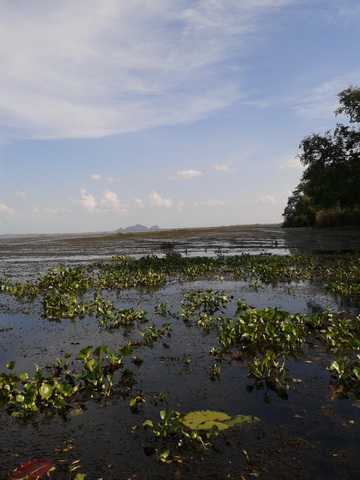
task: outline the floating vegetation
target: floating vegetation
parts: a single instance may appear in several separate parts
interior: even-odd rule
[[[26,371],[19,374],[15,372],[16,362],[12,361],[7,363],[8,373],[0,373],[0,405],[5,407],[13,417],[28,416],[40,411],[48,414],[57,411],[64,412],[74,408],[74,402],[80,405],[86,398],[91,397],[96,393],[107,396],[113,392],[114,384],[113,380],[115,371],[121,367],[124,357],[132,353],[132,349],[126,345],[117,352],[109,351],[107,346],[89,346],[83,349],[71,360],[72,354],[66,354],[64,358],[57,358],[55,363],[45,369],[35,365],[35,374],[31,377]],[[46,370],[51,370],[48,374]]]
[[[80,302],[80,298],[87,292],[93,290],[98,295],[105,290],[117,290],[144,287],[154,288],[173,280],[217,279],[221,278],[251,280],[250,286],[259,288],[261,283],[286,282],[315,278],[331,290],[344,295],[359,295],[360,271],[360,258],[359,254],[345,255],[340,259],[326,261],[313,255],[272,255],[268,254],[252,255],[245,254],[227,257],[219,256],[214,258],[198,257],[189,258],[173,253],[167,253],[163,259],[151,254],[136,260],[130,257],[112,257],[110,261],[82,267],[71,268],[60,265],[32,282],[23,283],[17,282],[13,283],[6,279],[0,277],[0,292],[9,293],[15,298],[30,301],[39,296],[43,298],[45,318],[75,317],[91,313],[94,306],[91,302]],[[224,292],[209,292],[198,293],[196,299],[189,294],[187,298],[190,302],[204,305],[202,309],[210,314],[212,310],[225,307],[228,300]],[[165,303],[157,308],[162,310],[162,314],[169,313]]]
[[[237,415],[232,417],[223,412],[218,412],[207,410],[190,412],[186,414],[182,414],[169,407],[160,411],[160,416],[161,420],[155,425],[151,419],[144,421],[143,426],[151,430],[155,437],[162,440],[160,447],[152,449],[155,454],[156,459],[165,463],[181,463],[186,459],[186,455],[190,450],[194,453],[197,449],[201,449],[212,446],[212,441],[218,436],[220,431],[233,427],[248,424],[253,424],[259,421],[259,418],[249,415]]]
[[[55,467],[50,460],[44,459],[31,459],[25,462],[24,462],[17,467],[10,473],[9,478],[12,480],[34,480],[39,479],[46,475],[48,476],[51,471],[55,469]]]
[[[211,430],[215,425],[220,431],[237,425],[250,424],[254,423],[260,420],[259,418],[249,415],[237,415],[232,417],[225,413],[208,410],[204,411],[196,411],[187,413],[186,415],[182,417],[182,422],[192,430]]]

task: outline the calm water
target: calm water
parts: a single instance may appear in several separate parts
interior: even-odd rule
[[[57,466],[50,478],[59,480],[69,478],[61,466],[80,459],[80,472],[89,474],[87,479],[237,479],[241,478],[325,480],[331,478],[357,480],[360,466],[358,451],[360,444],[359,411],[352,398],[341,400],[332,396],[329,386],[330,374],[326,369],[331,360],[323,346],[314,339],[305,343],[302,350],[286,361],[291,375],[300,382],[292,382],[286,400],[263,388],[255,388],[254,382],[247,374],[246,361],[223,361],[220,378],[214,381],[208,373],[214,359],[207,353],[217,342],[212,334],[206,335],[195,326],[187,325],[175,318],[165,319],[152,314],[155,304],[167,300],[177,312],[183,292],[206,288],[225,291],[235,297],[226,314],[233,315],[237,297],[258,308],[279,306],[292,312],[312,313],[328,307],[333,310],[344,308],[358,312],[357,306],[343,303],[314,284],[303,282],[263,287],[256,291],[243,281],[199,281],[167,285],[153,292],[144,289],[109,293],[109,297],[118,306],[127,307],[139,305],[148,311],[150,323],[158,327],[166,320],[172,323],[171,336],[155,343],[153,347],[139,346],[134,353],[145,361],[137,368],[129,357],[125,359],[123,371],[132,377],[130,391],[124,392],[121,387],[121,371],[117,379],[116,393],[109,398],[95,398],[85,403],[82,415],[48,418],[41,413],[26,423],[18,423],[2,409],[0,413],[0,477],[27,458],[50,458]],[[219,231],[181,232],[176,236],[166,233],[149,236],[78,235],[2,237],[0,241],[0,276],[23,281],[33,279],[36,273],[60,264],[72,265],[104,260],[114,255],[133,255],[162,254],[162,244],[170,241],[181,255],[231,255],[245,253],[274,253],[283,254],[313,251],[327,255],[340,251],[359,250],[358,232],[292,230],[288,231],[274,227],[253,227]],[[0,296],[0,371],[4,371],[6,362],[12,359],[17,361],[17,371],[32,371],[35,363],[43,366],[67,352],[75,353],[87,345],[107,344],[113,351],[128,342],[130,338],[141,339],[138,329],[107,331],[93,318],[71,321],[51,322],[41,319],[41,303],[21,305],[4,296]],[[160,420],[159,411],[167,406],[182,412],[208,409],[226,412],[231,415],[244,414],[257,416],[261,420],[255,426],[228,429],[215,440],[214,446],[199,454],[190,452],[184,464],[160,464],[147,454],[149,447],[160,447],[142,427],[144,419]],[[145,395],[146,401],[135,413],[128,408],[130,398],[141,393]],[[167,403],[158,403],[153,397],[157,392],[169,392]],[[61,448],[65,443],[73,448]]]

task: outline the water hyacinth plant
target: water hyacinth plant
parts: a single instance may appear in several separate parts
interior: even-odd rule
[[[73,408],[74,400],[79,403],[89,396],[91,397],[97,394],[108,396],[112,393],[114,385],[113,381],[115,372],[121,367],[124,357],[132,353],[132,349],[126,345],[117,352],[109,351],[107,347],[102,345],[97,347],[89,346],[81,350],[73,360],[69,353],[63,358],[57,358],[55,363],[44,369],[35,364],[36,370],[32,377],[26,371],[19,374],[15,371],[16,361],[7,362],[8,373],[0,373],[0,405],[5,406],[10,414],[14,417],[31,415],[39,411],[50,413],[57,411],[63,412]],[[46,370],[50,370],[49,374]]]

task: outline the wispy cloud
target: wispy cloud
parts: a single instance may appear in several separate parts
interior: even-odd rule
[[[208,201],[198,202],[193,205],[197,206],[201,206],[214,207],[223,206],[227,203],[221,200],[206,200]]]
[[[119,177],[108,176],[103,180],[108,183],[113,183],[120,182],[121,180],[121,178]],[[98,181],[102,179],[102,176],[99,174],[92,174],[91,176],[90,174],[90,179],[96,181]]]
[[[0,215],[7,216],[13,214],[14,212],[13,208],[12,208],[1,202],[0,203]]]
[[[211,111],[227,106],[243,95],[238,75],[225,75],[226,71],[230,72],[234,53],[246,52],[246,45],[261,27],[258,17],[270,9],[289,3],[290,0],[215,1],[203,0],[190,3],[184,0],[169,2],[164,0],[120,2],[115,0],[88,2],[83,0],[49,3],[35,0],[30,3],[2,2],[0,6],[0,42],[7,47],[0,52],[0,66],[2,73],[2,96],[0,102],[0,119],[10,136],[35,138],[98,137],[156,126],[195,120]],[[224,65],[220,71],[214,67],[220,62]]]
[[[301,92],[301,99],[294,99],[294,108],[296,113],[300,116],[312,118],[327,118],[334,116],[334,112],[338,105],[338,99],[337,94],[346,87],[351,84],[357,84],[360,73],[360,69],[356,69],[350,74],[345,74],[329,80],[320,84],[307,92]]]
[[[135,198],[134,201],[137,207],[140,208],[144,208],[144,205],[143,200],[139,199],[140,198]]]
[[[345,19],[349,18],[352,20],[356,17],[360,17],[360,5],[352,5],[348,4],[350,5],[339,5],[338,9],[338,13],[340,17],[341,18],[345,18]]]
[[[261,197],[253,203],[256,205],[274,205],[278,202],[277,201],[274,196],[270,195],[266,195]]]
[[[291,169],[300,170],[304,170],[304,166],[301,163],[299,159],[300,158],[295,157],[289,159],[278,167],[278,170],[293,170]]]
[[[203,175],[203,172],[197,170],[193,170],[189,169],[191,170],[185,170],[177,172],[178,173],[174,176],[169,177],[169,179],[174,180],[183,180],[192,178]]]
[[[101,179],[101,175],[99,174],[92,174],[90,177],[91,180],[93,180],[97,181]]]
[[[213,167],[214,170],[221,172],[230,172],[235,170],[231,168],[228,165],[224,164],[214,164]]]
[[[105,178],[105,181],[108,183],[116,183],[121,182],[122,179],[119,177],[115,177],[109,176]]]
[[[44,210],[45,214],[55,216],[59,215],[63,215],[71,213],[71,210],[65,207],[54,208],[46,207]]]
[[[150,204],[153,206],[169,208],[172,207],[173,203],[171,199],[169,198],[162,198],[157,192],[153,191],[149,194],[149,196]]]
[[[178,212],[182,212],[184,208],[184,204],[185,205],[183,201],[179,201],[181,202],[178,202],[175,206],[176,211]]]
[[[18,190],[15,193],[15,198],[25,198],[26,196],[26,192]]]

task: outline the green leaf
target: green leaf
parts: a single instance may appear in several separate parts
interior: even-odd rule
[[[234,417],[231,417],[227,414],[223,412],[219,412],[207,410],[205,411],[198,411],[190,412],[182,418],[182,422],[188,427],[193,430],[212,430],[215,425],[219,430],[223,430],[236,425],[246,423],[252,423],[259,420],[259,418],[251,416],[245,415],[238,415]]]
[[[70,415],[73,416],[82,415],[84,412],[84,410],[80,408],[75,408],[70,411]]]
[[[120,351],[123,356],[132,354],[132,350],[130,346],[129,345],[125,345]]]
[[[356,350],[360,350],[360,341],[359,339],[354,337],[354,338],[351,339],[350,343],[352,347]]]
[[[50,398],[53,392],[53,387],[50,385],[46,383],[45,383],[39,388],[39,392],[42,398],[46,399],[46,400]]]
[[[15,361],[10,361],[6,363],[6,367],[11,370],[13,370],[15,367]]]
[[[76,359],[80,360],[82,359],[86,359],[92,351],[93,349],[92,345],[87,347],[83,348],[77,356]]]
[[[92,358],[85,364],[85,367],[88,371],[93,372],[94,368],[95,360],[96,359]]]
[[[143,426],[147,426],[153,428],[154,426],[153,422],[149,419],[143,422]]]
[[[236,416],[225,422],[229,427],[237,425],[256,422],[260,420],[259,418],[251,415],[236,415]]]
[[[25,373],[21,373],[19,376],[21,382],[25,382],[29,378],[28,373],[24,372]]]
[[[166,421],[170,419],[172,412],[173,414],[173,409],[169,408],[163,409],[165,410],[160,411],[160,416],[162,420],[166,420]]]
[[[328,366],[329,370],[336,370],[339,374],[340,372],[340,367],[337,361],[333,361],[329,367]]]
[[[190,412],[183,417],[182,422],[187,426],[193,430],[209,430],[215,425],[221,430],[225,429],[229,427],[228,425],[224,423],[225,420],[229,420],[232,418],[227,414],[222,412],[218,412],[212,411],[206,410],[208,411],[198,411]]]

